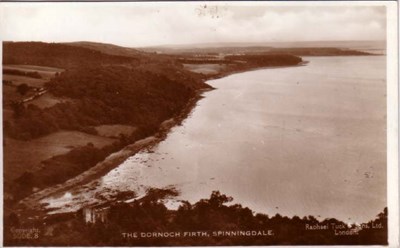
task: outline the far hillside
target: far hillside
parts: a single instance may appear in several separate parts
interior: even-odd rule
[[[64,44],[37,42],[3,42],[3,64],[8,65],[28,65],[47,66],[66,69],[81,66],[93,66],[115,64],[125,64],[129,65],[134,64],[138,64],[140,60],[140,57],[133,58],[129,57],[106,54],[98,51],[81,47],[64,45]]]
[[[71,46],[80,47],[86,48],[102,52],[102,53],[112,55],[129,57],[146,56],[146,53],[142,51],[132,48],[124,47],[111,44],[93,42],[81,41],[79,42],[73,42],[63,43],[63,44]]]
[[[386,54],[386,41],[314,41],[308,42],[302,41],[300,42],[231,42],[195,44],[175,45],[168,45],[138,48],[141,50],[148,52],[155,52],[163,54],[243,54],[266,53],[275,53],[284,51],[293,55],[303,56],[307,53],[307,56],[324,56],[347,55],[382,55]]]

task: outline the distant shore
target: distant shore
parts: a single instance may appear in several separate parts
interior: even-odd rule
[[[229,76],[235,74],[242,73],[259,70],[268,69],[274,69],[292,67],[296,67],[308,65],[309,61],[303,61],[296,65],[292,65],[274,66],[266,66],[251,68],[245,68],[237,70],[231,71],[222,72],[217,74],[211,75],[207,81],[210,80],[218,79]]]

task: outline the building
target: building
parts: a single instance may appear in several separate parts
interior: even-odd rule
[[[107,221],[107,217],[109,209],[109,207],[99,207],[93,206],[91,207],[87,207],[83,209],[83,215],[86,223],[95,223],[99,222],[106,223]]]

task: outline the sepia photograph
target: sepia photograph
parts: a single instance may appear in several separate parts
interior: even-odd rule
[[[2,245],[27,247],[66,246],[255,246],[291,245],[398,245],[399,220],[398,199],[398,5],[393,1],[298,2],[294,1],[220,2],[171,2],[0,2],[0,24],[2,83]]]

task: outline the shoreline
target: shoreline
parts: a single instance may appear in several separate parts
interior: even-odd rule
[[[296,67],[305,66],[310,62],[308,61],[303,61],[295,65],[291,65],[273,66],[264,66],[251,68],[247,68],[230,71],[227,71],[219,73],[213,75],[209,75],[209,77],[206,81],[218,79],[232,75],[242,73],[260,70],[267,69],[277,69],[281,68]]]
[[[23,209],[38,210],[47,214],[40,201],[45,198],[61,194],[76,187],[84,185],[105,175],[112,170],[117,167],[127,159],[141,151],[152,148],[164,140],[168,135],[171,129],[181,124],[190,114],[196,106],[198,101],[203,98],[202,93],[215,89],[211,86],[208,88],[196,91],[196,95],[191,98],[180,114],[161,123],[158,132],[152,135],[137,141],[127,146],[116,152],[109,154],[105,159],[94,166],[75,177],[70,179],[63,183],[52,186],[53,187],[46,188],[23,199],[19,202],[17,207],[19,210],[22,206]]]
[[[127,146],[116,152],[110,154],[102,161],[75,177],[64,182],[42,190],[31,195],[21,200],[16,207],[19,209],[24,209],[41,213],[44,215],[48,215],[51,210],[45,209],[40,201],[45,198],[61,195],[67,191],[86,184],[103,176],[112,170],[116,168],[127,159],[141,151],[152,148],[161,142],[166,139],[172,128],[181,124],[186,119],[187,119],[197,105],[198,101],[203,98],[203,93],[216,89],[210,85],[208,88],[197,90],[195,95],[188,102],[181,112],[176,116],[166,120],[161,123],[158,131],[152,135],[137,141]],[[303,61],[296,65],[276,66],[269,66],[250,68],[241,69],[223,72],[215,75],[206,76],[202,83],[205,83],[208,81],[223,78],[235,74],[265,69],[269,69],[293,67],[305,66],[309,61]]]

